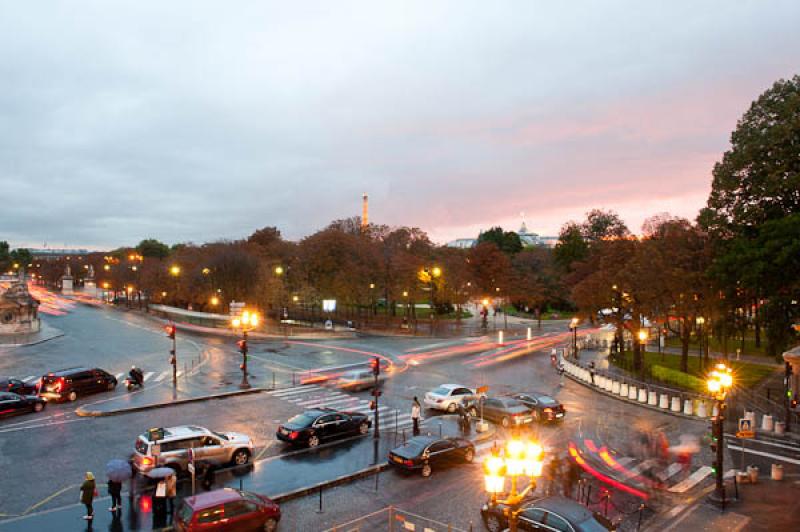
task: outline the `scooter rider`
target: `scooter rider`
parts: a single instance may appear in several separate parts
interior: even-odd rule
[[[133,383],[139,386],[143,386],[144,378],[142,370],[138,368],[135,365],[131,367],[129,374],[130,379]]]

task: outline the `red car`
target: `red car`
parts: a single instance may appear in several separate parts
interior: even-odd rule
[[[279,506],[268,498],[259,494],[228,488],[220,489],[184,498],[178,508],[175,519],[175,529],[182,532],[197,531],[275,531],[281,516]]]

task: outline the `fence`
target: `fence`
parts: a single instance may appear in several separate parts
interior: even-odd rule
[[[405,531],[430,532],[473,532],[473,524],[469,524],[467,529],[459,528],[450,523],[446,523],[402,510],[393,506],[389,506],[382,509],[328,529],[323,532],[376,532],[380,531],[397,532]]]

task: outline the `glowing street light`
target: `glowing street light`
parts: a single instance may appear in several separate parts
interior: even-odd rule
[[[726,405],[725,401],[727,392],[734,384],[732,369],[723,363],[719,363],[709,374],[706,382],[708,391],[714,398],[716,402],[716,416],[712,418],[712,430],[711,449],[716,454],[711,468],[715,474],[715,489],[710,498],[713,503],[725,505],[725,489],[723,481],[724,442],[723,433]]]
[[[275,266],[274,271],[275,275],[281,276],[284,272],[284,268],[282,266],[278,265],[279,266]]]
[[[252,330],[258,326],[260,322],[260,316],[256,311],[243,310],[242,314],[238,317],[234,317],[231,321],[231,325],[234,330],[241,329],[242,335],[242,339],[237,342],[239,350],[242,355],[242,362],[241,366],[242,372],[242,380],[240,384],[240,388],[244,389],[252,387],[248,381],[247,360],[248,347],[247,342],[247,335],[248,331]]]
[[[490,496],[490,506],[504,505],[508,507],[508,523],[511,531],[517,531],[517,521],[522,505],[528,494],[536,489],[537,478],[542,474],[544,459],[544,449],[538,441],[527,441],[516,438],[507,441],[502,457],[499,449],[493,449],[491,453],[484,461],[484,489]],[[506,477],[510,477],[511,488],[508,494],[504,499],[497,499],[505,490]],[[517,490],[520,479],[527,477],[528,485],[521,491]]]
[[[576,359],[578,359],[577,340],[577,330],[579,322],[578,317],[573,317],[570,322],[569,327],[573,333],[573,354]]]
[[[212,296],[210,299],[210,304],[213,306],[217,306],[219,303],[219,298],[216,296]]]
[[[170,274],[177,277],[181,272],[181,267],[177,265],[172,265],[169,270]]]

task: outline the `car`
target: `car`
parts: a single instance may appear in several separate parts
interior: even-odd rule
[[[180,532],[211,531],[264,531],[271,532],[276,530],[281,517],[280,507],[267,497],[256,493],[227,488],[223,488],[183,498],[177,509],[174,520],[174,529]]]
[[[11,377],[0,377],[0,392],[10,392],[22,395],[35,395],[38,381],[28,384],[21,380]]]
[[[375,384],[375,376],[371,370],[353,370],[342,373],[336,381],[336,386],[342,389],[350,391],[358,391],[373,388]],[[378,379],[378,386],[383,382],[385,378],[383,374],[379,374]]]
[[[431,392],[427,392],[424,398],[424,405],[431,409],[445,411],[449,413],[454,413],[458,405],[467,401],[474,401],[477,395],[475,390],[458,384],[443,384]]]
[[[481,400],[483,418],[507,428],[514,426],[519,426],[532,423],[534,419],[532,414],[530,408],[514,398],[506,397],[488,397]]]
[[[21,395],[9,392],[0,392],[0,417],[8,417],[19,414],[31,412],[39,412],[44,409],[47,403],[44,399],[35,396],[27,395]]]
[[[390,465],[404,471],[419,471],[423,477],[428,477],[432,474],[433,468],[459,463],[472,463],[475,456],[474,444],[467,439],[454,437],[415,436],[407,441],[402,445],[389,452],[388,461]]]
[[[134,467],[144,474],[157,467],[169,467],[180,473],[186,470],[189,463],[189,448],[193,451],[194,459],[215,466],[231,465],[238,466],[246,465],[253,454],[254,444],[249,436],[234,432],[221,433],[197,426],[179,426],[167,428],[153,428],[136,438],[133,460]]]
[[[613,524],[601,514],[591,511],[581,504],[563,496],[551,496],[536,501],[520,511],[518,518],[518,531],[554,531],[577,532],[606,532],[615,530]],[[493,505],[485,504],[481,509],[481,513],[486,529],[492,532],[499,532],[508,528],[507,509],[502,505]]]
[[[371,422],[366,414],[355,412],[347,412],[326,408],[315,408],[293,417],[279,427],[276,433],[278,439],[296,446],[304,445],[311,448],[318,446],[324,440],[328,440],[345,435],[359,434],[366,435],[371,427]]]
[[[512,397],[530,408],[536,421],[544,422],[559,421],[563,420],[566,412],[564,406],[557,400],[545,394],[536,392],[526,392],[512,395]]]
[[[68,400],[73,402],[80,396],[107,391],[113,391],[117,384],[117,379],[109,373],[99,368],[92,368],[76,367],[49,373],[41,378],[40,383],[39,396],[58,401]]]

